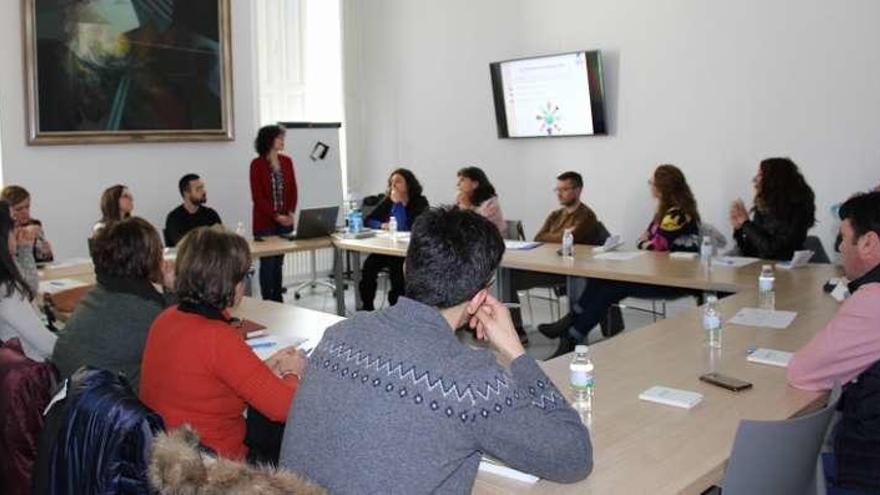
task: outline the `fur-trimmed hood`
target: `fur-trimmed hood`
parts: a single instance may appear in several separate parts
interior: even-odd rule
[[[327,494],[325,490],[309,482],[297,474],[268,467],[256,467],[222,458],[215,458],[204,454],[198,450],[198,436],[189,428],[185,426],[167,433],[161,433],[155,437],[149,474],[152,487],[161,495],[202,495],[225,494],[242,495],[249,494],[272,495],[290,494],[303,495],[319,495]]]

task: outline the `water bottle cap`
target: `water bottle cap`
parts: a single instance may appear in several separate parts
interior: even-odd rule
[[[709,242],[711,242],[712,239],[711,236],[708,235],[704,235],[702,239],[704,243]]]
[[[575,353],[580,354],[586,353],[589,351],[589,347],[586,345],[577,345],[575,348]]]
[[[762,270],[772,270],[773,266],[770,264],[766,264],[762,265]]]
[[[713,294],[710,294],[706,296],[706,302],[713,303],[711,302],[716,302],[719,300],[718,299],[717,295]]]

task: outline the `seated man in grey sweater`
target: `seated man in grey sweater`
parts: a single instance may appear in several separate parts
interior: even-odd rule
[[[477,214],[456,209],[430,209],[415,222],[405,264],[406,294],[396,305],[380,312],[362,312],[328,329],[314,351],[286,423],[281,456],[282,466],[303,474],[335,493],[466,493],[471,490],[482,454],[489,455],[515,468],[557,482],[574,482],[585,478],[593,468],[589,433],[574,411],[520,343],[507,309],[488,293],[492,280],[505,248],[496,226]],[[474,328],[478,338],[485,340],[511,365],[506,370],[489,350],[474,350],[460,343],[454,332],[467,324]]]

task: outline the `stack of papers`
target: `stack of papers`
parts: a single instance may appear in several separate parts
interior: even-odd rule
[[[739,325],[757,327],[764,327],[778,329],[783,329],[788,327],[796,317],[798,313],[789,311],[770,310],[746,307],[740,309],[733,318],[728,321],[728,323]]]
[[[751,362],[781,367],[787,367],[793,357],[794,353],[764,348],[758,348],[750,351],[746,359]]]
[[[650,388],[644,391],[639,395],[639,399],[642,400],[680,408],[689,409],[693,408],[701,402],[703,398],[702,394],[695,392],[657,385]]]

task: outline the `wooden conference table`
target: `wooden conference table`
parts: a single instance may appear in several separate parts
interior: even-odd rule
[[[700,314],[697,308],[637,330],[624,333],[591,346],[591,356],[595,364],[595,398],[589,426],[593,448],[594,470],[585,481],[567,486],[544,481],[531,485],[484,473],[479,473],[473,493],[484,494],[530,493],[548,494],[621,493],[699,493],[721,480],[739,422],[743,419],[784,420],[820,406],[825,394],[801,391],[788,386],[783,368],[754,364],[745,360],[749,347],[763,347],[796,352],[832,318],[839,304],[821,290],[825,281],[838,275],[838,269],[830,265],[813,265],[793,270],[776,270],[776,308],[799,313],[792,325],[783,330],[725,324],[722,350],[711,351],[705,346]],[[645,253],[626,261],[597,260],[589,247],[577,245],[575,259],[563,259],[556,254],[559,245],[544,245],[528,251],[507,250],[502,267],[578,276],[637,282],[675,287],[735,293],[721,300],[721,308],[726,321],[741,308],[757,305],[756,287],[760,261],[741,268],[714,266],[708,275],[697,260],[676,259],[662,253]],[[700,392],[704,401],[691,411],[640,401],[638,394],[656,384]],[[407,243],[378,237],[361,240],[334,240],[338,250],[401,256]],[[708,371],[715,371],[754,383],[753,389],[737,394],[700,382],[697,377]],[[568,355],[540,364],[549,377],[569,399]]]

